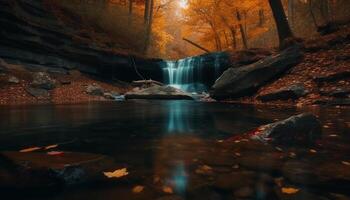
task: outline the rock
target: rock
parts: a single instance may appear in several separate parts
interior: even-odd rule
[[[350,105],[350,98],[340,98],[342,99],[337,99],[315,100],[313,103],[313,104],[327,106],[333,106],[337,105],[342,106],[346,106]]]
[[[169,86],[157,86],[159,85],[148,88],[139,90],[140,91],[132,91],[125,94],[125,98],[128,99],[177,99],[182,100],[180,99],[187,100],[193,100],[193,98],[187,93],[182,91],[182,90]]]
[[[9,84],[10,83],[17,84],[21,81],[19,79],[14,76],[10,76],[8,79]]]
[[[240,188],[234,192],[234,196],[238,198],[249,198],[254,196],[255,192],[251,187],[243,187],[241,188]]]
[[[90,95],[98,96],[102,96],[104,95],[104,91],[99,85],[95,84],[91,84],[87,86],[86,89],[86,93]]]
[[[117,92],[106,92],[103,94],[104,98],[112,100],[116,100],[120,98],[121,95]]]
[[[338,88],[333,91],[329,93],[329,97],[330,96],[338,98],[345,98],[350,97],[350,89],[342,88]]]
[[[276,144],[292,145],[295,144],[312,144],[322,135],[321,126],[320,122],[314,115],[306,113],[296,115],[284,120],[262,126],[248,134],[250,139],[257,140],[264,142],[270,142]]]
[[[183,198],[179,196],[175,195],[166,195],[168,196],[164,196],[156,199],[157,200],[183,200]]]
[[[158,85],[159,86],[163,86],[164,84],[160,82],[152,80],[139,80],[137,81],[133,81],[131,84],[133,87],[146,88]]]
[[[50,76],[50,75],[44,72],[37,72],[33,74],[33,80],[31,84],[32,87],[37,88],[49,90],[54,89],[56,86],[56,81],[53,80]]]
[[[35,97],[46,97],[50,95],[48,91],[49,90],[43,89],[30,87],[26,87],[25,90],[31,95]]]
[[[256,152],[252,153],[248,153],[243,155],[242,157],[238,158],[238,161],[239,165],[245,168],[256,171],[265,172],[279,172],[281,168],[283,165],[283,156],[279,153],[263,153]]]
[[[242,171],[244,172],[234,172],[230,174],[219,174],[214,181],[214,182],[213,186],[218,189],[228,191],[235,190],[244,187],[252,186],[254,184],[255,180],[255,173],[247,171]]]
[[[260,60],[272,54],[269,50],[265,49],[253,48],[255,49],[251,49],[243,50],[239,51],[229,52],[230,63],[231,67],[239,67],[243,65],[251,64]]]
[[[30,188],[32,183],[40,183],[37,187],[45,187],[45,184],[69,186],[98,181],[105,181],[109,180],[102,172],[107,171],[116,170],[116,165],[111,157],[102,155],[85,153],[71,152],[65,152],[61,155],[49,155],[45,153],[37,153],[5,152],[1,152],[1,158],[4,159],[12,165],[16,171],[12,174],[10,174],[15,180],[16,185],[7,185],[7,187],[24,188]],[[0,181],[0,185],[4,185],[1,179]]]
[[[295,184],[299,184],[309,186],[323,186],[335,188],[339,189],[350,190],[350,173],[349,166],[344,165],[339,161],[333,161],[313,162],[315,163],[304,161],[299,161],[293,160],[295,161],[290,161],[286,162],[282,169],[284,177],[285,177],[290,181]],[[341,182],[343,184],[337,184]]]
[[[302,84],[296,84],[294,85],[293,85],[286,87],[280,89],[263,95],[258,96],[257,99],[258,99],[264,102],[269,101],[280,100],[297,99],[307,94],[307,92]]]
[[[325,76],[314,77],[313,80],[318,83],[327,82],[331,82],[344,79],[349,78],[350,78],[350,71],[341,71],[343,72],[339,72]]]
[[[210,95],[215,99],[236,98],[254,94],[256,90],[270,81],[276,78],[280,75],[285,72],[292,67],[300,62],[302,55],[299,48],[293,47],[288,49],[287,49],[278,54],[267,57],[253,64],[236,68],[231,68],[225,71],[217,80],[210,91]]]

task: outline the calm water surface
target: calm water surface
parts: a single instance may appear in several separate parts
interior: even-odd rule
[[[4,107],[0,107],[0,151],[14,151],[35,146],[46,146],[52,144],[59,144],[59,151],[96,153],[111,156],[116,162],[128,168],[131,179],[119,184],[97,185],[68,189],[43,197],[34,195],[34,199],[83,199],[222,199],[288,199],[289,197],[278,193],[278,180],[284,180],[283,185],[301,189],[293,199],[332,199],[333,195],[349,196],[350,181],[346,163],[350,160],[350,134],[350,108],[324,108],[314,107],[307,109],[264,107],[256,107],[239,105],[185,101],[131,101],[112,103],[97,103],[84,105]],[[274,157],[273,151],[250,144],[238,146],[221,145],[221,141],[231,136],[249,131],[263,124],[274,122],[305,111],[311,112],[319,116],[324,130],[322,149],[316,149],[318,155],[308,155],[311,147],[285,150],[285,158],[280,161]],[[325,162],[337,163],[337,167],[341,168],[337,175],[347,177],[341,182],[344,187],[336,189],[337,183],[320,183],[313,184],[290,180],[290,173],[284,169],[292,152],[298,154],[292,158],[301,162],[307,161],[316,165]],[[262,176],[272,179],[262,193],[257,185]],[[235,186],[234,178],[253,180],[245,185]],[[133,193],[132,188],[139,184],[145,188],[141,193]],[[164,185],[171,186],[173,194],[163,192]],[[271,158],[278,163],[270,164]]]

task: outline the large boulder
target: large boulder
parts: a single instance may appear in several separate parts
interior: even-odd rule
[[[25,89],[28,93],[29,94],[33,96],[34,97],[48,97],[50,94],[48,90],[39,88],[27,87]]]
[[[290,145],[299,144],[314,144],[315,140],[320,138],[321,134],[322,134],[321,125],[318,119],[314,115],[307,113],[296,115],[284,120],[269,124],[261,126],[247,135],[250,139],[257,140],[264,142],[268,142],[278,144]]]
[[[285,50],[278,54],[267,57],[253,64],[236,68],[231,68],[227,70],[217,79],[210,92],[211,96],[216,99],[235,98],[241,97],[254,94],[256,90],[270,81],[276,78],[283,73],[300,62],[302,55],[299,48],[295,47],[290,48]]]
[[[55,80],[51,78],[49,74],[44,72],[37,72],[33,74],[33,80],[31,84],[32,87],[37,88],[49,90],[54,89],[56,86],[56,82]]]
[[[306,90],[302,84],[293,84],[295,85],[288,86],[266,94],[260,95],[256,98],[262,101],[267,101],[282,100],[293,99],[297,99],[307,94],[307,92]]]
[[[175,99],[182,100],[180,99],[187,100],[193,100],[193,99],[190,94],[187,93],[179,89],[169,86],[163,86],[155,85],[157,86],[150,87],[145,89],[132,91],[125,94],[125,98],[128,99]]]

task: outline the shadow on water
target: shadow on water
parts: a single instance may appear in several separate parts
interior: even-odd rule
[[[162,191],[162,187],[169,186],[178,197],[185,199],[210,199],[209,196],[213,196],[217,199],[230,199],[231,192],[241,189],[240,183],[235,183],[236,179],[249,180],[256,184],[262,184],[259,177],[266,177],[279,178],[284,175],[281,171],[284,161],[276,160],[276,153],[269,146],[256,144],[240,144],[228,145],[218,142],[234,135],[244,133],[261,125],[286,118],[293,114],[305,111],[292,108],[258,107],[231,104],[203,103],[188,101],[130,101],[117,103],[98,103],[86,105],[51,106],[11,107],[1,107],[0,112],[0,150],[13,151],[35,146],[46,146],[52,144],[59,144],[59,150],[63,151],[96,153],[111,156],[116,162],[127,166],[130,171],[130,180],[125,184],[116,186],[83,188],[65,191],[57,195],[54,199],[112,199],[117,196],[123,199],[154,199],[167,194]],[[330,141],[330,145],[334,148],[349,147],[343,142],[349,141],[349,125],[350,117],[347,110],[314,108],[308,111],[320,116],[321,121],[330,128],[324,130],[326,135],[338,134],[342,141],[338,140]],[[334,159],[331,152],[325,151],[324,155],[317,157],[301,157],[300,160],[308,160],[313,163],[322,162],[326,159]],[[145,191],[137,197],[131,192],[134,185],[142,185],[146,187]],[[256,193],[258,199],[275,199],[265,193]],[[234,156],[238,148],[245,156],[241,158]],[[294,150],[303,156],[309,149]],[[338,157],[350,159],[342,154],[337,154]],[[310,191],[316,191],[321,188],[313,187]],[[252,183],[248,181],[250,188]],[[281,153],[277,151],[278,157]]]

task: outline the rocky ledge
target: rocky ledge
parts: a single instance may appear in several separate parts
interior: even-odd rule
[[[172,100],[170,99],[177,100],[193,100],[193,97],[189,94],[179,89],[169,86],[162,86],[157,85],[144,89],[137,89],[133,91],[128,92],[125,94],[125,98],[128,99],[167,99]]]

